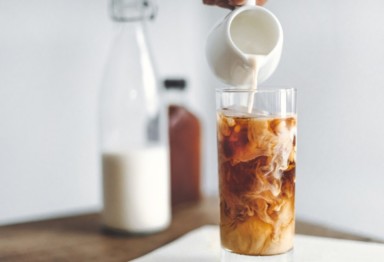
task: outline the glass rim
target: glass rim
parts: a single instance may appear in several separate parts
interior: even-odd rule
[[[271,93],[286,92],[290,92],[297,93],[297,88],[288,87],[286,88],[282,87],[274,88],[267,88],[269,87],[263,88],[254,89],[250,88],[244,88],[226,87],[222,87],[220,88],[216,88],[216,93],[250,93],[248,92],[257,93]]]

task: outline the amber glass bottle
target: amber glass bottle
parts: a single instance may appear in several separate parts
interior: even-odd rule
[[[167,90],[168,105],[169,127],[170,160],[171,178],[171,194],[172,206],[190,202],[198,201],[201,196],[200,184],[201,170],[201,127],[199,119],[189,110],[185,95],[186,81],[183,79],[168,79],[164,81],[164,85]]]

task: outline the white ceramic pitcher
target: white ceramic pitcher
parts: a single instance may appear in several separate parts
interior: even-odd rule
[[[255,6],[254,1],[247,1],[247,4],[234,10],[225,17],[223,21],[219,22],[212,30],[208,36],[206,48],[206,54],[209,66],[217,77],[226,84],[237,86],[246,86],[255,85],[255,73],[258,84],[265,81],[275,70],[279,62],[282,50],[283,38],[283,32],[280,23],[274,14],[265,8],[260,6]]]

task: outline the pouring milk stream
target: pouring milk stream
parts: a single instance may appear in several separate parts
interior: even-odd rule
[[[280,23],[274,14],[262,7],[256,6],[254,0],[250,0],[243,6],[237,8],[226,16],[223,21],[219,22],[212,30],[208,36],[206,50],[206,54],[209,66],[216,76],[225,83],[240,88],[244,88],[256,90],[258,84],[268,79],[275,70],[279,62],[282,50],[283,38],[283,32]],[[253,103],[253,95],[251,94],[248,101],[248,112],[252,111]]]

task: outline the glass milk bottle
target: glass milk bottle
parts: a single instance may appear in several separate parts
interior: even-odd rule
[[[102,218],[104,226],[110,229],[132,233],[149,233],[164,229],[169,225],[171,217],[170,202],[169,154],[167,144],[165,116],[159,100],[159,88],[145,33],[144,21],[154,17],[154,8],[150,1],[138,0],[112,0],[111,14],[118,30],[112,48],[100,97],[101,147],[103,190],[103,203]]]

